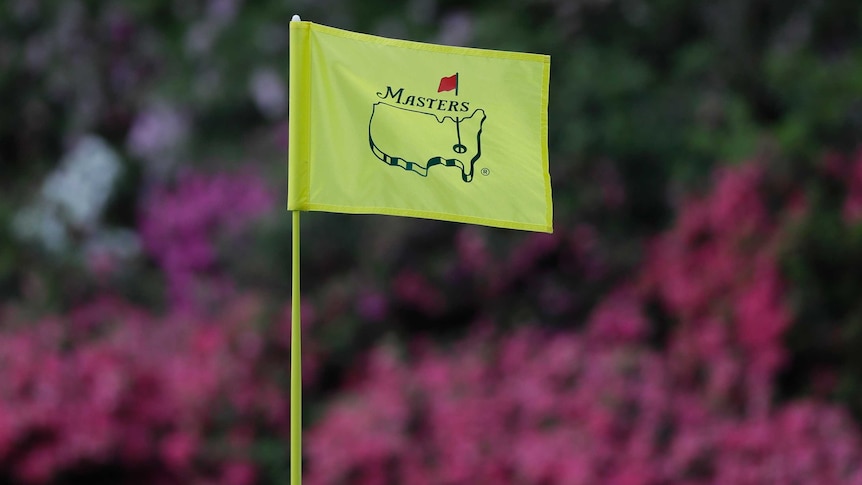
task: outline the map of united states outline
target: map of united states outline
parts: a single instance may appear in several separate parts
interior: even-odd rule
[[[427,178],[430,168],[437,165],[460,168],[462,180],[468,183],[473,179],[475,163],[481,156],[481,136],[484,123],[487,117],[483,109],[475,109],[471,115],[466,117],[440,116],[436,114],[402,107],[383,102],[376,102],[372,107],[372,112],[369,121],[369,142],[370,148],[375,157],[390,166],[397,166]],[[426,116],[433,117],[440,129],[445,127],[447,121],[454,125],[451,130],[454,143],[448,146],[434,147],[437,152],[416,157],[400,153],[391,155],[385,147],[387,140],[381,139],[380,131],[385,134],[382,138],[397,137],[397,126],[384,122],[385,126],[377,128],[379,140],[375,140],[375,115],[381,119],[383,108],[398,110],[393,116],[404,115],[408,113],[415,114],[417,123],[428,122]],[[475,131],[475,153],[466,164],[460,156],[472,151],[471,139],[462,137],[462,124],[475,125],[478,118],[478,125]],[[432,125],[432,132],[436,128]]]

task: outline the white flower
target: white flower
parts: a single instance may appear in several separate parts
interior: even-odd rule
[[[69,224],[78,227],[94,227],[98,221],[110,195],[113,185],[120,173],[121,167],[119,157],[102,139],[92,136],[88,136],[80,141],[76,146],[61,162],[59,167],[46,179],[41,191],[42,199],[50,205],[58,208]]]
[[[97,228],[113,187],[122,170],[118,155],[102,140],[94,136],[89,136],[82,139],[61,161],[57,169],[46,178],[35,202],[21,210],[13,219],[13,230],[21,240],[35,241],[50,251],[59,252],[68,247],[70,228],[91,232]]]

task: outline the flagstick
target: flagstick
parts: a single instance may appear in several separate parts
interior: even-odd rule
[[[300,229],[299,223],[300,211],[292,211],[292,265],[291,336],[291,357],[290,380],[291,384],[290,397],[290,463],[291,485],[301,485],[302,475],[302,453],[301,449],[302,429],[302,383],[301,360],[301,325],[299,269],[299,259]]]
[[[292,270],[291,323],[290,412],[290,485],[301,485],[302,479],[302,383],[301,360],[301,317],[299,251],[300,243],[300,211],[292,211]],[[299,15],[293,15],[291,21],[301,21]]]

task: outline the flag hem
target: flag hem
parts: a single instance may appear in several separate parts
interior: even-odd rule
[[[291,21],[290,25],[288,135],[288,181],[287,210],[297,210],[309,200],[308,189],[310,180],[311,140],[310,122],[311,114],[311,92],[310,37],[311,31],[308,27],[309,22]]]
[[[553,203],[549,164],[548,137],[548,115],[549,93],[550,63],[550,57],[546,56],[543,63],[543,71],[542,94],[540,120],[540,127],[541,147],[544,179],[545,185],[546,211],[546,222],[549,234],[553,232]]]
[[[290,23],[305,24],[301,27],[313,29],[318,32],[333,36],[385,45],[432,52],[449,53],[462,55],[542,62],[548,62],[550,56],[543,54],[504,51],[498,50],[434,44],[382,37],[340,29],[306,21]]]
[[[523,222],[490,218],[412,209],[404,209],[385,207],[346,206],[314,203],[306,203],[296,210],[305,211],[317,211],[353,214],[374,214],[420,218],[472,224],[511,229],[524,230],[539,232],[552,233],[553,229],[551,224],[543,224]]]

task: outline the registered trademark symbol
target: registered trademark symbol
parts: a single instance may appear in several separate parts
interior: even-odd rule
[[[482,167],[481,172],[483,176],[487,176],[490,174],[490,170],[487,168],[483,168]]]

